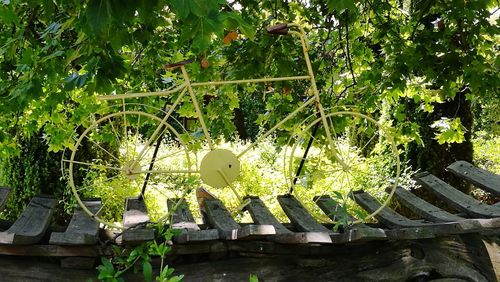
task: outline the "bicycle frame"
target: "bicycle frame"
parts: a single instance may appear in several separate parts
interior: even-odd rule
[[[304,29],[299,24],[279,24],[267,30],[271,33],[296,35],[300,41],[307,70],[307,74],[303,75],[279,77],[266,77],[251,79],[220,81],[191,82],[190,78],[185,66],[186,62],[179,62],[168,67],[180,68],[183,81],[180,85],[163,91],[100,96],[98,100],[123,100],[123,111],[113,112],[97,120],[82,133],[80,134],[70,158],[62,160],[69,163],[69,181],[73,192],[79,204],[85,212],[97,220],[110,226],[121,228],[98,217],[100,210],[96,213],[91,212],[85,205],[78,194],[85,186],[78,188],[74,182],[73,173],[75,164],[111,170],[120,171],[123,177],[133,180],[139,174],[145,174],[142,191],[139,197],[143,196],[150,174],[199,174],[204,183],[216,188],[229,187],[239,200],[240,208],[246,205],[232,184],[238,177],[241,171],[240,158],[289,121],[300,112],[313,105],[316,110],[316,117],[311,121],[303,121],[301,131],[307,134],[305,138],[299,137],[301,141],[293,143],[292,159],[296,148],[302,144],[302,140],[309,139],[307,146],[302,155],[290,188],[290,194],[299,176],[318,127],[323,125],[327,139],[317,156],[328,150],[332,161],[340,166],[336,171],[341,172],[337,179],[352,170],[357,170],[355,163],[352,167],[346,163],[349,159],[343,160],[344,151],[341,146],[337,147],[333,140],[338,137],[332,124],[331,116],[344,115],[356,118],[360,118],[364,121],[376,126],[384,135],[385,140],[389,142],[392,153],[395,157],[397,178],[400,173],[399,157],[397,153],[397,145],[390,133],[388,134],[384,127],[371,117],[355,112],[325,112],[315,78],[308,52],[309,47]],[[212,87],[235,84],[252,84],[285,81],[300,81],[305,80],[310,83],[306,93],[308,98],[283,118],[236,155],[228,150],[215,148],[204,118],[194,89],[198,87]],[[144,116],[158,123],[151,136],[145,138],[143,145],[138,154],[126,160],[126,164],[117,166],[111,165],[95,165],[90,162],[75,160],[76,153],[83,139],[93,132],[98,132],[97,127],[117,117],[124,117],[124,132],[127,137],[127,128],[125,115],[130,115]],[[157,161],[156,156],[164,134],[165,130],[169,130],[179,139],[183,139],[170,124],[169,120],[174,112],[180,105],[187,94],[195,109],[196,115],[210,150],[203,158],[201,163],[196,162],[195,170],[189,163],[185,170],[166,170],[162,169],[152,170]],[[179,94],[172,104],[159,111],[164,112],[164,117],[139,110],[126,111],[125,99],[132,98],[168,96],[173,94]],[[155,141],[156,145],[148,169],[138,164],[144,159]],[[383,209],[389,202],[398,183],[396,179],[389,196],[380,207],[365,218],[372,217]],[[89,138],[102,150],[119,162],[121,161]],[[365,145],[361,147],[361,152],[376,135],[372,136]],[[290,162],[289,171],[294,169],[293,162]],[[140,125],[137,121],[136,137]],[[117,142],[121,141],[115,131]],[[362,218],[353,223],[362,222]],[[114,132],[113,123],[109,122]],[[212,177],[216,178],[217,182],[212,181]],[[189,190],[184,190],[184,197]],[[180,199],[176,205],[180,204]]]
[[[309,80],[312,94],[312,98],[307,100],[301,105],[276,124],[254,142],[237,155],[238,159],[274,132],[287,121],[306,108],[314,103],[318,112],[325,130],[326,136],[333,154],[333,158],[345,169],[349,166],[339,157],[333,142],[332,135],[326,117],[325,110],[321,103],[320,94],[317,88],[316,82],[310,59],[308,53],[309,46],[306,39],[307,38],[303,28],[300,24],[290,23],[286,27],[297,29],[298,31],[292,30],[287,33],[293,36],[298,36],[302,47],[304,59],[306,63],[307,75],[297,76],[263,78],[223,81],[191,82],[187,71],[184,65],[179,65],[184,82],[180,85],[170,90],[154,92],[138,93],[131,93],[115,95],[108,95],[99,97],[98,100],[111,100],[146,97],[157,96],[167,96],[179,92],[181,93],[171,106],[163,118],[163,122],[167,121],[184,96],[188,93],[195,108],[197,117],[206,139],[210,150],[214,150],[215,148],[207,127],[197,98],[193,88],[200,87],[205,87],[235,84],[262,83],[282,81],[303,80]],[[161,131],[161,126],[159,126],[150,138],[146,142],[144,148],[149,147]],[[141,159],[146,151],[143,148],[136,160]]]

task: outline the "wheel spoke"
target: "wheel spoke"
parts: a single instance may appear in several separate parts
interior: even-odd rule
[[[185,152],[180,150],[179,150],[175,152],[161,157],[162,158],[157,158],[153,161],[140,166],[148,166],[152,164],[153,163],[159,162],[163,160],[178,154],[181,153],[185,154]]]
[[[150,187],[166,198],[170,198],[169,197],[164,191],[164,189],[160,189],[155,185],[151,186],[147,186]]]
[[[139,170],[135,171],[132,171],[132,174],[144,174],[148,173],[153,174],[182,174],[199,173],[199,171],[195,170]]]
[[[78,161],[66,160],[62,160],[65,162],[76,164],[85,165],[90,167],[101,168],[115,170],[122,171],[122,168],[113,167],[109,166],[102,165],[90,163]]]
[[[113,132],[117,140],[118,148],[122,143],[119,137],[118,133],[115,128],[113,124],[113,120],[109,119],[109,122],[111,126]]]
[[[86,138],[91,142],[102,150],[117,161],[120,162],[120,160],[108,151],[101,146],[96,142],[88,137],[88,135],[85,135],[85,139]]]
[[[354,186],[351,184],[350,177],[348,175],[345,176],[347,177],[345,177],[347,181],[348,189],[347,196],[347,198],[349,194],[350,196],[352,189],[353,191]],[[346,172],[347,175],[349,173]]]
[[[121,175],[115,175],[115,176],[107,178],[104,180],[97,183],[94,183],[90,185],[81,187],[78,189],[75,190],[78,192],[80,192],[87,189],[91,187],[95,187],[96,186],[101,185],[109,181],[119,177]]]
[[[377,135],[378,134],[373,134],[373,135],[370,139],[370,141],[369,139],[365,145],[364,143],[364,145],[360,150],[361,154],[368,145]]]
[[[151,144],[144,149],[143,148],[144,152],[143,151],[142,156],[146,156],[149,151],[157,145],[158,145],[158,141],[159,139],[164,137],[165,132],[169,131],[167,126],[164,126],[164,127],[161,131],[161,132],[156,135],[154,140],[151,141]],[[159,126],[163,126],[161,123],[160,122]],[[153,143],[154,145],[154,146],[152,145]]]
[[[128,131],[126,114],[125,107],[125,103],[124,99],[122,99],[123,111],[123,120],[124,134],[124,138],[125,142],[124,142],[126,153],[126,159],[130,157],[129,152],[129,144],[130,140],[128,138]]]
[[[138,139],[139,131],[141,116],[142,115],[138,115],[138,120],[137,124],[136,129],[134,140],[134,156],[137,152],[137,144],[139,143]]]
[[[95,214],[94,212],[94,216],[98,216],[107,204],[106,202],[104,203],[102,203],[101,207],[99,209]]]

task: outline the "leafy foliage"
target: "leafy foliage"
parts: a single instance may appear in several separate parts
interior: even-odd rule
[[[155,277],[155,281],[166,282],[175,282],[182,281],[183,275],[173,275],[174,269],[164,264],[165,255],[172,250],[167,244],[175,233],[173,229],[165,229],[160,225],[157,226],[159,235],[156,240],[143,243],[131,249],[114,246],[113,250],[115,254],[113,258],[109,259],[105,257],[101,258],[101,265],[98,266],[99,273],[97,278],[103,281],[117,282],[118,281],[124,281],[121,276],[128,271],[132,270],[136,273],[141,270],[145,281],[153,281],[153,271],[151,263],[151,258],[157,256],[161,258],[159,274]]]
[[[193,81],[304,74],[301,52],[290,37],[266,37],[264,28],[277,22],[301,22],[308,33],[312,65],[323,99],[322,103],[328,107],[351,105],[396,128],[398,141],[419,146],[415,151],[453,151],[455,147],[446,144],[453,142],[469,142],[474,129],[470,117],[464,118],[467,103],[472,103],[478,129],[497,134],[498,59],[498,15],[497,4],[491,0],[467,1],[451,0],[437,3],[426,0],[400,1],[335,1],[313,0],[308,2],[244,1],[237,2],[164,0],[120,1],[90,0],[82,1],[10,0],[0,4],[0,151],[4,183],[15,187],[24,200],[44,186],[37,182],[26,185],[18,181],[18,175],[36,166],[48,175],[55,175],[57,166],[51,163],[46,166],[34,159],[15,159],[21,154],[32,156],[34,148],[28,142],[46,143],[49,152],[57,152],[65,148],[72,149],[74,128],[88,126],[90,113],[102,115],[106,102],[98,102],[95,97],[102,94],[158,90],[177,85],[179,74],[162,69],[163,64],[192,58],[196,61],[187,67]],[[243,109],[243,128],[250,138],[255,138],[261,128],[267,129],[308,96],[307,86],[302,83],[277,82],[272,84],[231,86],[216,89],[208,87],[198,92],[199,98],[204,101],[204,114],[214,135],[229,140],[234,138],[237,109]],[[283,131],[276,134],[277,144],[286,144],[288,130],[313,112],[306,112],[283,125]],[[187,99],[180,106],[179,119],[194,117],[194,109]],[[161,108],[170,98],[149,98],[141,101]],[[58,183],[46,192],[60,195],[65,186]],[[427,158],[408,155],[412,162]],[[195,123],[191,129],[196,133],[199,128]],[[13,214],[21,207],[10,207]],[[91,157],[93,149],[89,146],[87,154]],[[458,108],[443,111],[449,105]]]
[[[403,141],[420,140],[418,122],[412,120],[413,103],[417,104],[417,111],[432,111],[433,105],[452,99],[458,91],[467,91],[468,99],[479,101],[496,96],[498,87],[498,63],[494,37],[499,31],[495,18],[489,16],[495,3],[486,0],[467,2],[453,0],[437,3],[426,1],[359,2],[350,0],[297,2],[249,1],[232,2],[218,1],[147,0],[122,2],[97,0],[79,1],[31,1],[27,3],[15,0],[1,4],[0,15],[2,45],[0,49],[1,141],[3,154],[18,153],[20,148],[15,143],[20,134],[29,136],[42,129],[51,150],[56,151],[71,145],[70,130],[98,107],[94,96],[100,93],[155,90],[167,87],[170,83],[161,65],[191,56],[208,63],[206,68],[194,63],[190,68],[194,80],[225,78],[237,79],[263,75],[288,75],[301,70],[298,50],[290,43],[290,38],[271,38],[262,36],[262,29],[273,21],[306,21],[312,47],[311,54],[319,85],[325,95],[325,104],[354,104],[362,111],[376,113],[383,100],[389,100],[397,109],[392,118],[396,121]],[[213,114],[213,109],[226,108],[212,119],[214,132],[230,136],[235,129],[232,119],[233,109],[242,106],[240,102],[255,103],[252,99],[240,99],[244,95],[260,96],[267,106],[259,121],[272,123],[287,108],[283,105],[297,103],[304,88],[277,83],[262,88],[243,87],[223,90],[227,94],[215,93],[208,89],[206,95],[217,97],[209,102],[207,115]],[[280,96],[286,96],[290,88],[297,90],[290,98],[274,100]],[[441,141],[453,142],[459,139],[441,135]],[[273,95],[261,95],[272,86]],[[231,40],[224,40],[230,34]]]
[[[14,155],[4,159],[0,164],[0,182],[8,185],[13,188],[12,195],[9,199],[5,208],[0,214],[0,218],[9,220],[13,220],[17,219],[29,201],[35,196],[41,194],[52,194],[61,199],[66,199],[68,191],[66,190],[66,186],[59,174],[59,161],[60,155],[55,153],[49,152],[44,140],[38,136],[34,136],[27,140],[22,140],[22,150],[20,156]],[[65,216],[67,207],[63,205],[56,212],[56,219],[58,224],[62,224],[67,217]]]

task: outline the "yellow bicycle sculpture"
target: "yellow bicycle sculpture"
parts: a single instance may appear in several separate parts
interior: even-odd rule
[[[314,108],[316,113],[310,118],[297,125],[292,135],[288,153],[289,159],[285,168],[290,191],[308,175],[301,170],[306,166],[323,168],[311,178],[312,186],[327,181],[332,190],[323,193],[331,193],[340,182],[347,186],[356,177],[374,178],[378,184],[392,188],[383,203],[383,207],[388,203],[397,185],[400,172],[400,163],[395,141],[389,129],[371,117],[357,112],[349,111],[330,112],[322,104],[308,52],[309,47],[305,31],[300,24],[279,24],[268,28],[268,33],[295,36],[300,42],[307,72],[301,75],[282,77],[268,77],[253,79],[222,81],[192,82],[186,69],[189,60],[167,65],[172,69],[180,69],[183,81],[180,85],[166,91],[100,96],[99,100],[119,100],[123,102],[116,111],[104,116],[96,116],[92,124],[80,132],[69,157],[64,157],[62,161],[67,167],[68,180],[73,193],[83,210],[98,221],[110,227],[123,228],[122,226],[104,219],[101,214],[107,207],[105,201],[99,211],[92,211],[87,208],[81,198],[94,186],[114,182],[129,187],[130,196],[137,196],[137,190],[142,187],[140,195],[144,196],[146,185],[152,175],[169,175],[177,177],[184,177],[188,175],[200,175],[202,182],[212,188],[230,187],[241,205],[246,204],[233,184],[240,174],[240,158],[303,110]],[[236,153],[226,149],[219,149],[211,137],[195,89],[201,87],[218,87],[230,84],[270,83],[294,80],[309,81],[307,98],[281,120],[241,151]],[[191,149],[191,143],[187,138],[189,134],[182,124],[173,117],[186,96],[190,99],[196,113],[196,118],[209,150],[198,163],[197,155]],[[380,154],[379,144],[386,144],[385,152],[394,173],[392,179],[379,175],[367,175],[370,154]],[[125,99],[178,95],[172,104],[160,109],[141,104],[125,103]],[[95,148],[96,154],[90,158],[81,153],[89,144]],[[173,154],[171,149],[166,153],[159,152],[158,148],[161,144],[176,149]],[[356,222],[368,219],[379,212],[381,208],[374,212]],[[355,135],[363,133],[363,139],[354,141]]]

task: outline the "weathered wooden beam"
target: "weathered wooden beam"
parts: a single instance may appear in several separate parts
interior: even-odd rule
[[[423,227],[411,227],[394,229],[386,230],[385,233],[386,234],[388,239],[393,240],[406,240],[425,239],[432,238],[436,237],[436,235],[433,231],[433,229],[425,226],[421,226]]]
[[[197,225],[193,216],[185,199],[173,198],[175,199],[167,199],[167,206],[168,210],[171,215],[171,224],[174,229],[185,229],[200,230],[199,226]]]
[[[172,251],[166,258],[176,270],[175,274],[184,274],[186,281],[220,280],[239,281],[248,279],[250,273],[262,280],[271,281],[411,281],[419,280],[426,281],[436,278],[452,281],[498,281],[491,259],[481,237],[475,234],[419,240],[378,241],[361,244],[341,245],[286,245],[263,241],[214,241],[190,245],[174,245]],[[0,246],[0,254],[3,247],[14,248],[18,250],[24,248],[26,257],[0,256],[0,280],[11,281],[30,281],[34,280],[53,281],[85,281],[95,279],[97,274],[95,270],[62,269],[54,260],[41,260],[30,256],[37,256],[41,245],[27,246]],[[48,251],[58,251],[59,255],[82,253],[76,250],[84,247],[44,245]],[[207,261],[207,255],[190,255],[188,261],[180,256],[177,262],[174,258],[184,254],[203,254],[202,250],[208,254],[215,252],[226,255],[214,261]],[[143,281],[142,273],[135,275],[131,271],[123,277],[126,281]],[[100,249],[95,246],[87,246],[83,249]],[[153,273],[157,275],[159,269],[153,269]],[[93,254],[108,255],[110,254],[96,252]],[[193,253],[192,249],[197,249],[198,253]],[[499,249],[494,247],[493,254]]]
[[[277,198],[280,205],[287,216],[290,220],[293,225],[298,229],[302,231],[309,232],[321,232],[333,235],[334,233],[333,231],[320,224],[315,220],[313,216],[308,213],[308,212],[297,199],[291,195],[282,195]]]
[[[254,222],[258,224],[273,225],[276,231],[276,235],[268,237],[267,240],[269,240],[285,244],[297,244],[318,243],[327,244],[333,242],[328,233],[322,232],[293,232],[288,229],[276,219],[263,203],[262,200],[257,197],[247,197],[250,201],[246,208],[249,212]]]
[[[123,226],[130,229],[123,230],[125,231],[122,234],[122,243],[126,244],[131,245],[139,244],[145,241],[153,240],[155,235],[154,229],[148,228],[145,225],[151,220],[147,214],[147,208],[145,202],[142,198],[136,197],[138,198],[126,198],[125,211],[123,215]]]
[[[0,255],[16,256],[43,257],[91,257],[108,256],[113,254],[111,248],[98,246],[99,245],[77,246],[70,246],[50,245],[46,245],[36,244],[34,245],[0,245]]]
[[[174,242],[180,244],[207,241],[217,240],[220,238],[219,233],[220,232],[216,229],[197,230],[183,229],[179,235],[174,236]]]
[[[235,222],[226,208],[219,199],[205,199],[203,202],[204,208],[206,212],[207,219],[210,225],[218,230],[219,234],[222,239],[231,240],[246,238],[246,239],[267,236],[276,234],[275,228],[271,225],[249,225],[241,226]]]
[[[96,244],[99,232],[99,222],[94,220],[79,207],[77,207],[67,228],[64,232],[52,232],[49,243],[56,245],[91,245]],[[83,202],[89,210],[94,213],[98,212],[101,206],[101,200],[87,200]]]
[[[48,227],[49,223],[57,202],[53,197],[35,196],[29,203],[21,215],[8,230],[0,233],[0,244],[33,244],[42,239]]]
[[[473,184],[477,187],[491,193],[496,196],[500,196],[500,175],[495,174],[486,170],[476,167],[469,163],[465,161],[456,161],[447,167],[446,170],[468,181]]]
[[[435,176],[427,172],[423,172],[414,176],[417,182],[424,188],[459,211],[478,218],[485,218],[500,217],[500,208],[495,206],[491,206],[481,202],[466,194],[456,189]]]
[[[422,239],[435,237],[434,229],[430,225],[432,224],[411,220],[399,214],[387,207],[384,207],[379,213],[375,215],[375,218],[392,230],[386,230],[385,233],[389,239],[393,240],[414,239]],[[353,194],[357,204],[367,211],[371,213],[378,209],[381,205],[378,201],[369,194],[361,190],[357,191],[354,191]]]
[[[383,240],[387,238],[387,237],[383,229],[379,228],[373,228],[365,224],[361,223],[351,226],[345,227],[341,233],[337,235],[335,242],[339,243],[358,242],[376,240]],[[334,221],[340,220],[337,215],[337,210],[339,206],[337,202],[327,195],[321,196],[315,196],[313,200],[328,217]],[[356,219],[350,215],[348,215],[350,221],[355,221]]]
[[[465,219],[455,222],[429,223],[417,221],[412,221],[419,225],[415,226],[398,226],[397,223],[392,217],[401,219],[401,221],[411,221],[411,220],[401,216],[389,208],[384,208],[377,217],[384,224],[388,225],[395,230],[387,230],[385,231],[388,237],[392,239],[407,239],[430,238],[438,235],[441,236],[445,235],[471,233],[494,230],[499,222],[495,219]],[[380,203],[368,194],[362,191],[355,191],[354,194],[357,203],[369,212],[373,212],[380,207]],[[389,220],[386,214],[379,215],[384,212],[389,212],[391,216]]]
[[[69,281],[74,282],[97,281],[98,272],[96,268],[92,269],[71,269],[61,268],[61,266],[53,260],[41,260],[36,258],[22,257],[12,257],[4,256],[0,258],[0,281],[40,281],[63,282]]]
[[[61,268],[66,269],[95,269],[95,266],[97,258],[93,257],[66,257],[61,259]]]
[[[477,236],[453,236],[440,238],[417,240],[381,241],[356,245],[331,246],[289,245],[274,244],[262,241],[235,241],[227,242],[227,246],[233,253],[238,252],[242,258],[233,257],[229,259],[207,262],[201,262],[194,265],[176,266],[176,270],[185,274],[186,281],[207,280],[216,280],[222,276],[229,281],[238,281],[247,279],[250,273],[263,280],[280,281],[428,281],[436,277],[450,281],[496,281],[493,267],[487,256],[487,252]]]
[[[0,187],[0,211],[1,211],[6,203],[9,196],[12,190],[10,188],[6,187]]]
[[[392,229],[404,228],[413,227],[419,227],[429,225],[429,223],[425,223],[409,219],[403,216],[389,208],[385,207],[374,217],[384,225]],[[378,201],[369,194],[361,190],[357,191],[354,191],[353,194],[357,204],[367,211],[372,213],[378,209],[381,205]]]
[[[439,208],[433,205],[418,197],[412,193],[405,189],[401,187],[397,187],[394,193],[394,197],[404,206],[408,208],[416,214],[430,221],[435,222],[450,222],[463,220],[464,218],[450,213]]]
[[[192,214],[185,200],[175,199],[167,199],[167,206],[169,210],[172,214],[171,220],[172,228],[181,230],[181,233],[173,238],[175,243],[180,243],[178,244],[197,242],[215,240],[219,239],[219,234],[217,229],[211,229],[201,230],[196,223]]]
[[[267,208],[262,201],[262,200],[257,197],[247,197],[250,201],[245,208],[249,213],[256,224],[263,224],[275,226],[276,234],[294,233],[288,229],[279,222],[272,214]]]
[[[498,236],[482,236],[481,238],[488,252],[489,257],[495,271],[497,281],[500,281],[500,237]]]
[[[148,223],[150,219],[147,213],[147,208],[144,200],[140,198],[130,197],[125,200],[125,211],[123,215],[123,227],[133,227],[141,224]]]

